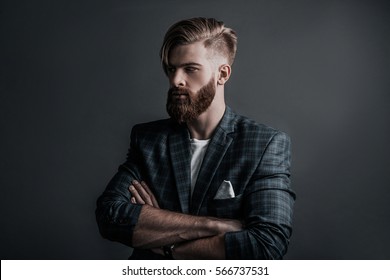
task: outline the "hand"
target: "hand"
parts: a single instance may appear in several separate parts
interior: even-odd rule
[[[136,204],[147,204],[156,208],[160,208],[158,203],[154,195],[148,186],[144,181],[141,181],[141,183],[136,180],[135,179],[129,187],[129,191],[132,193],[131,203]]]

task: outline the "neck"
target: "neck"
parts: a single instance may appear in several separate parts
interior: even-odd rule
[[[199,140],[203,140],[210,139],[215,130],[223,116],[225,111],[226,106],[224,102],[213,103],[215,102],[213,101],[209,108],[204,112],[195,120],[187,123],[187,126],[191,135],[191,137]]]

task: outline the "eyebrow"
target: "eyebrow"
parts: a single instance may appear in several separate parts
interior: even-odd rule
[[[169,64],[168,67],[176,67],[174,68],[181,67],[193,66],[197,66],[201,67],[203,65],[195,62],[188,62],[186,63],[185,63],[177,65]]]

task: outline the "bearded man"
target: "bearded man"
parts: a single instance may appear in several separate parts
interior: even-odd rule
[[[237,47],[236,33],[222,22],[211,18],[193,18],[175,23],[166,33],[160,53],[162,65],[170,84],[166,107],[170,118],[134,126],[131,133],[131,139],[126,162],[122,164],[97,202],[96,216],[100,232],[107,239],[120,242],[134,249],[130,259],[280,259],[286,253],[292,230],[293,207],[295,195],[290,186],[290,140],[286,134],[236,114],[225,104],[224,87],[229,78]]]

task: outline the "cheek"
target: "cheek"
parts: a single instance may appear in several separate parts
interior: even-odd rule
[[[187,81],[186,86],[189,90],[193,92],[197,92],[200,88],[202,88],[204,82],[201,80],[193,79],[191,79]]]
[[[211,79],[215,76],[215,73],[194,73],[194,75],[193,75],[188,79],[187,86],[191,88],[192,91],[196,92],[203,87],[209,83]]]

